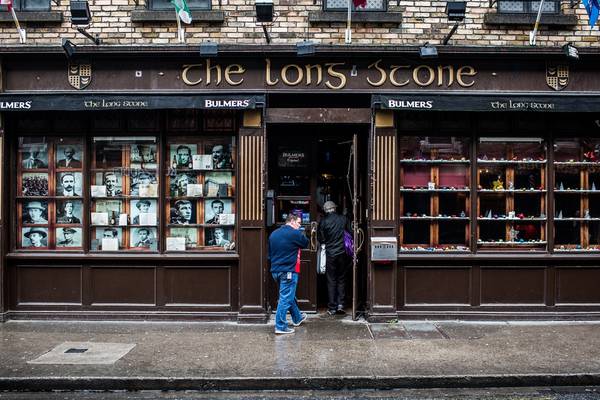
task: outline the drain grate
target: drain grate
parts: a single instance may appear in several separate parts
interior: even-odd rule
[[[85,348],[70,348],[63,353],[66,353],[70,354],[75,353],[83,353],[87,351],[89,349]]]

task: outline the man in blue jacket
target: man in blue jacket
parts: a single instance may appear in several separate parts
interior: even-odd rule
[[[294,333],[294,329],[288,327],[286,320],[288,310],[290,311],[293,325],[298,326],[307,319],[307,315],[300,312],[295,300],[295,295],[299,277],[299,272],[296,268],[299,252],[302,248],[306,248],[309,242],[305,235],[300,231],[301,221],[300,217],[291,213],[286,219],[286,224],[273,232],[269,238],[269,257],[271,264],[271,271],[273,278],[279,283],[279,297],[275,320],[275,334],[289,334]]]

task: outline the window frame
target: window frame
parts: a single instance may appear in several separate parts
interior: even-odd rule
[[[14,0],[12,7],[16,10],[14,11],[23,12],[46,12],[51,11],[52,7],[52,1],[50,0],[46,0],[47,4],[47,7],[43,8],[28,8],[24,7],[26,0]]]
[[[366,12],[366,13],[373,12],[388,12],[388,5],[386,0],[382,0],[382,8],[368,8],[364,7],[356,8],[352,2],[352,12],[361,12],[359,13]],[[347,7],[339,7],[335,8],[331,7],[328,7],[328,0],[323,0],[323,12],[338,12],[347,11]]]
[[[157,7],[154,5],[158,3],[156,0],[149,0],[147,4],[147,9],[151,11],[168,11],[173,9],[173,5],[169,3],[164,7]],[[206,2],[208,6],[194,6],[191,0],[188,4],[189,10],[204,11],[208,11],[212,10],[212,4],[211,0],[201,0]]]
[[[511,1],[511,3],[522,3],[522,11],[509,10],[505,11],[501,9],[501,2],[502,1],[498,0],[497,5],[497,10],[498,14],[504,15],[515,14],[522,15],[526,15],[537,14],[538,8],[539,6],[536,4],[534,7],[534,3],[540,3],[539,0],[529,0]],[[545,4],[552,3],[555,5],[555,11],[542,11],[542,14],[547,15],[557,15],[561,14],[561,0],[545,0]]]

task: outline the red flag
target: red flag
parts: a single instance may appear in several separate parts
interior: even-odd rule
[[[5,5],[7,7],[7,11],[9,11],[10,12],[12,8],[12,0],[0,0],[0,5]]]
[[[366,7],[367,3],[367,0],[352,0],[355,7]]]

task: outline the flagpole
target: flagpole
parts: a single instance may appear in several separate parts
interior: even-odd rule
[[[534,26],[533,31],[530,32],[530,38],[529,43],[532,47],[536,45],[536,37],[538,29],[539,24],[541,17],[544,0],[540,0],[540,3],[536,19]]]
[[[345,34],[345,43],[350,44],[352,40],[351,35],[351,0],[348,0],[347,20],[347,26]]]
[[[26,33],[24,29],[21,29],[18,19],[15,12],[15,10],[11,5],[10,10],[19,35],[20,43],[25,43],[26,41]]]

